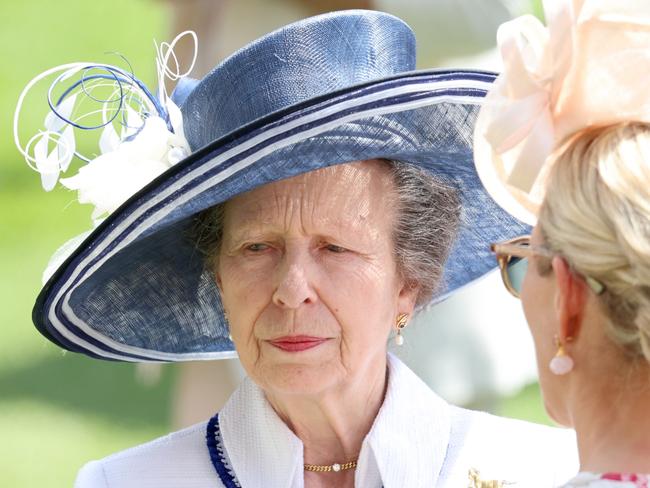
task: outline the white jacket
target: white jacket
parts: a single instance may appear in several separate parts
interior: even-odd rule
[[[576,473],[578,465],[574,436],[572,432],[504,418],[451,406],[435,394],[412,372],[394,356],[389,356],[389,382],[384,402],[370,431],[363,442],[355,475],[355,486],[361,488],[468,487],[470,469],[478,470],[482,480],[501,480],[509,482],[508,487],[549,488],[560,485]],[[220,445],[242,488],[302,488],[304,483],[302,443],[279,418],[266,400],[261,389],[247,378],[219,413]],[[206,443],[207,423],[202,423],[88,464],[81,469],[75,488],[223,488]]]

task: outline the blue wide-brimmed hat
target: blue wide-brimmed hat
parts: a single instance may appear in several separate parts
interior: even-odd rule
[[[410,162],[429,171],[458,190],[462,200],[462,226],[445,268],[443,285],[433,298],[433,303],[485,274],[496,266],[487,244],[523,234],[528,228],[501,210],[485,192],[473,166],[472,133],[479,106],[494,78],[493,73],[446,70],[415,71],[415,39],[410,27],[394,16],[372,11],[345,11],[318,16],[291,24],[255,41],[222,62],[201,81],[183,80],[172,95],[181,108],[183,128],[192,153],[137,192],[101,223],[52,275],[37,299],[33,313],[34,324],[49,339],[65,349],[104,359],[132,361],[171,361],[224,358],[235,356],[213,275],[204,268],[203,258],[187,235],[197,213],[256,187],[323,167],[353,161],[381,158]]]

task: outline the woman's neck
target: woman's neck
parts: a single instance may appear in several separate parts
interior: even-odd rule
[[[609,374],[609,381],[604,381],[596,388],[584,389],[572,404],[573,424],[576,431],[580,458],[581,470],[599,473],[606,472],[635,473],[650,473],[650,386],[650,376],[647,368],[642,367],[643,371],[637,371],[634,379],[629,378],[611,379],[615,375]]]
[[[304,460],[305,464],[329,465],[336,463],[342,464],[357,459],[364,439],[371,428],[383,401],[387,383],[387,365],[385,356],[368,365],[365,371],[357,371],[349,381],[314,395],[307,396],[299,395],[277,395],[267,392],[266,396],[276,412],[304,444]]]

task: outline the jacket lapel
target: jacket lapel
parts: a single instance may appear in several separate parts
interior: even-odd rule
[[[429,389],[427,385],[423,382],[396,357],[389,355],[389,383],[385,399],[373,426],[364,443],[373,455],[368,455],[368,462],[375,460],[384,488],[395,488],[407,486],[435,486],[444,463],[451,430],[451,417],[448,404]]]
[[[281,420],[265,399],[262,390],[247,377],[242,384],[225,405],[219,415],[219,419],[224,446],[233,469],[242,487],[275,487],[302,488],[304,484],[303,469],[303,444]]]

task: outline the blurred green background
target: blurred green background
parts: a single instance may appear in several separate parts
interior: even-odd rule
[[[59,189],[47,194],[41,188],[38,175],[27,167],[13,144],[12,127],[13,111],[21,89],[33,76],[55,65],[79,60],[112,62],[107,50],[119,52],[126,56],[141,79],[154,87],[154,39],[166,40],[170,16],[163,1],[141,0],[82,1],[77,0],[0,1],[0,18],[4,19],[0,35],[0,217],[0,472],[0,487],[71,487],[77,470],[83,463],[156,437],[171,430],[170,411],[174,367],[163,367],[161,381],[150,387],[137,379],[134,365],[103,362],[63,352],[42,338],[32,326],[30,318],[32,304],[40,288],[42,271],[53,251],[65,241],[90,228],[90,208],[76,204],[75,194]],[[494,407],[499,414],[546,422],[536,385],[530,385],[517,396],[499,401]],[[23,141],[42,126],[45,104],[39,109],[25,112],[21,124]]]
[[[0,37],[0,161],[0,434],[0,487],[72,487],[77,469],[87,461],[157,436],[169,430],[171,369],[164,369],[162,380],[153,387],[146,387],[136,381],[133,365],[94,361],[75,354],[65,354],[40,336],[31,324],[30,315],[33,301],[40,288],[42,272],[52,252],[68,239],[88,229],[90,225],[90,207],[75,204],[75,194],[59,189],[47,194],[42,190],[38,174],[28,169],[12,142],[12,116],[20,91],[33,76],[53,66],[77,60],[114,62],[107,50],[123,52],[135,67],[143,67],[145,71],[137,73],[149,83],[154,83],[154,49],[152,39],[160,39],[166,31],[165,13],[160,2],[141,0],[114,0],[110,2],[69,0],[0,2],[0,17],[3,21]],[[29,137],[42,127],[45,105],[41,109],[24,112],[21,135]]]

